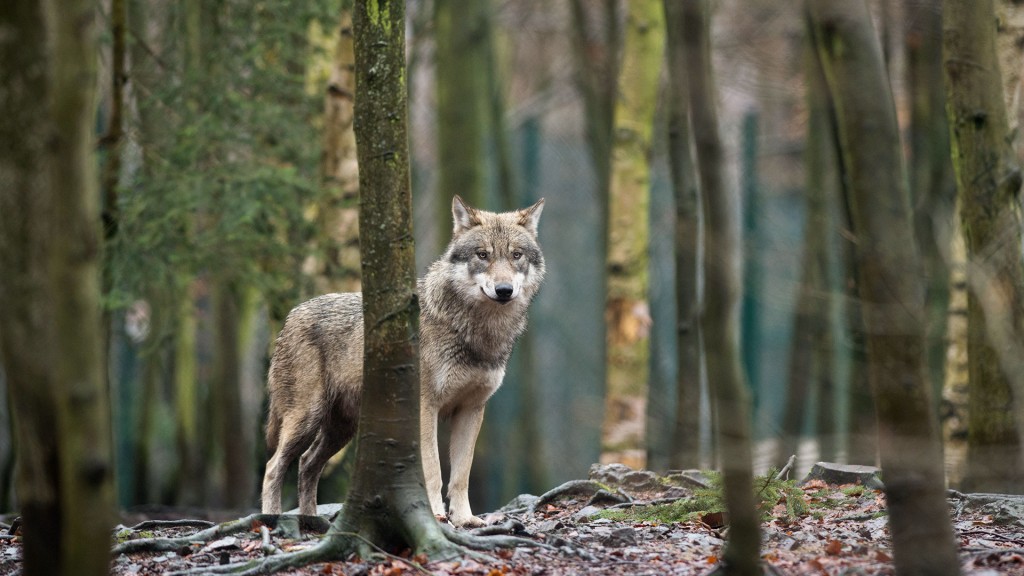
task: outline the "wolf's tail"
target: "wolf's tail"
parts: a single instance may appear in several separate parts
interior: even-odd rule
[[[276,452],[277,447],[279,440],[281,420],[280,416],[277,415],[271,406],[267,422],[266,435],[266,444],[268,457]]]

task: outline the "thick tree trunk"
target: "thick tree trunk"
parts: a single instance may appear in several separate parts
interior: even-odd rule
[[[0,5],[0,26],[9,32],[0,37],[0,61],[5,72],[5,88],[0,94],[0,216],[5,224],[0,229],[0,296],[0,351],[7,381],[16,442],[15,489],[24,524],[23,570],[26,576],[59,574],[63,543],[57,437],[52,423],[57,411],[57,382],[52,370],[52,351],[55,339],[52,308],[46,300],[49,289],[48,276],[52,237],[48,226],[52,219],[51,176],[47,147],[53,129],[46,100],[53,87],[47,70],[47,33],[42,4],[33,2],[6,2]]]
[[[923,288],[912,230],[909,197],[906,185],[895,110],[879,43],[864,2],[843,0],[809,0],[807,5],[817,51],[835,107],[842,162],[849,185],[847,201],[851,209],[858,257],[861,302],[868,346],[869,370],[879,422],[880,449],[897,571],[902,574],[958,574],[959,567],[945,495],[938,433],[925,372]]]
[[[355,86],[353,36],[351,8],[346,8],[341,13],[328,83],[324,100],[324,122],[323,145],[320,168],[323,185],[327,188],[326,201],[313,206],[317,215],[317,234],[320,244],[310,268],[316,294],[360,291],[360,257],[358,237],[358,166],[353,121]]]
[[[664,24],[661,4],[656,0],[637,0],[627,5],[623,59],[619,76],[614,117],[614,144],[612,149],[609,198],[606,311],[606,382],[602,461],[621,462],[636,468],[645,467],[644,438],[648,371],[650,316],[648,298],[649,193],[650,179],[649,159],[655,107],[664,46]]]
[[[92,154],[96,59],[94,4],[84,0],[61,3],[10,2],[0,9],[0,23],[7,32],[0,44],[0,58],[9,74],[2,98],[0,173],[0,214],[6,224],[0,230],[0,290],[5,304],[0,315],[1,348],[15,415],[18,444],[18,494],[25,523],[24,574],[107,574],[109,570],[109,534],[113,524],[114,498],[108,396],[103,375],[99,259],[101,241],[97,175]]]
[[[742,261],[738,191],[727,186],[724,177],[723,145],[720,138],[710,50],[710,23],[708,0],[685,2],[683,18],[691,108],[705,228],[705,301],[701,324],[705,345],[708,378],[719,411],[724,417],[718,419],[719,448],[722,462],[726,506],[730,517],[730,537],[724,555],[724,563],[729,574],[751,575],[761,573],[758,566],[760,541],[759,526],[753,495],[750,407],[749,393],[740,361],[739,317]]]
[[[668,147],[670,170],[676,205],[675,242],[675,294],[677,310],[676,322],[678,335],[676,397],[669,457],[670,469],[696,468],[700,466],[700,396],[703,366],[700,324],[701,305],[698,288],[700,277],[699,259],[701,224],[698,178],[693,156],[692,131],[690,123],[685,39],[683,35],[684,17],[681,3],[674,0],[664,0],[669,84],[668,91],[669,120]]]
[[[419,443],[419,376],[417,343],[419,306],[417,301],[406,115],[404,2],[381,0],[375,3],[356,2],[354,21],[358,94],[354,113],[360,171],[360,204],[364,321],[364,385],[361,401],[355,476],[343,512],[330,533],[355,532],[384,548],[410,548],[430,555],[444,548],[446,540],[427,502]]]
[[[949,0],[944,5],[943,34],[949,118],[953,147],[952,156],[959,194],[962,223],[967,247],[969,295],[968,308],[968,354],[970,385],[968,466],[963,488],[975,491],[1020,492],[1024,469],[1019,432],[1024,403],[1016,400],[1024,397],[1024,387],[1013,390],[1014,371],[1007,372],[1006,359],[1022,354],[1010,340],[1024,329],[1024,270],[1022,263],[1019,193],[1021,182],[1020,168],[1007,139],[1009,132],[998,60],[996,56],[994,14],[991,0]],[[986,292],[995,297],[1002,310],[998,317],[991,317],[984,311]],[[1009,325],[1009,333],[1000,334],[999,326]],[[973,281],[986,278],[981,284]]]

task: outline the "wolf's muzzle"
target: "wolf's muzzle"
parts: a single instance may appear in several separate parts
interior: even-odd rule
[[[512,299],[514,288],[511,283],[498,283],[495,287],[496,300],[500,302],[506,302]]]

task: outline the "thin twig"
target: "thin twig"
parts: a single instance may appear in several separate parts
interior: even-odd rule
[[[785,479],[788,475],[795,465],[796,460],[797,456],[795,454],[790,456],[787,462],[783,468],[775,475],[775,480],[778,481]]]

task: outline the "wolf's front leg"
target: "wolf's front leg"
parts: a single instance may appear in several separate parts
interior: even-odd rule
[[[421,401],[421,413],[420,417],[421,435],[421,454],[423,463],[425,486],[433,514],[438,517],[445,517],[445,511],[442,496],[442,480],[437,438],[438,420],[438,414],[437,409],[432,407],[425,401]]]
[[[471,512],[468,496],[468,485],[475,445],[481,426],[484,414],[484,407],[482,406],[460,408],[453,414],[450,445],[451,471],[448,494],[450,511],[449,520],[456,526],[481,526],[485,523]]]

